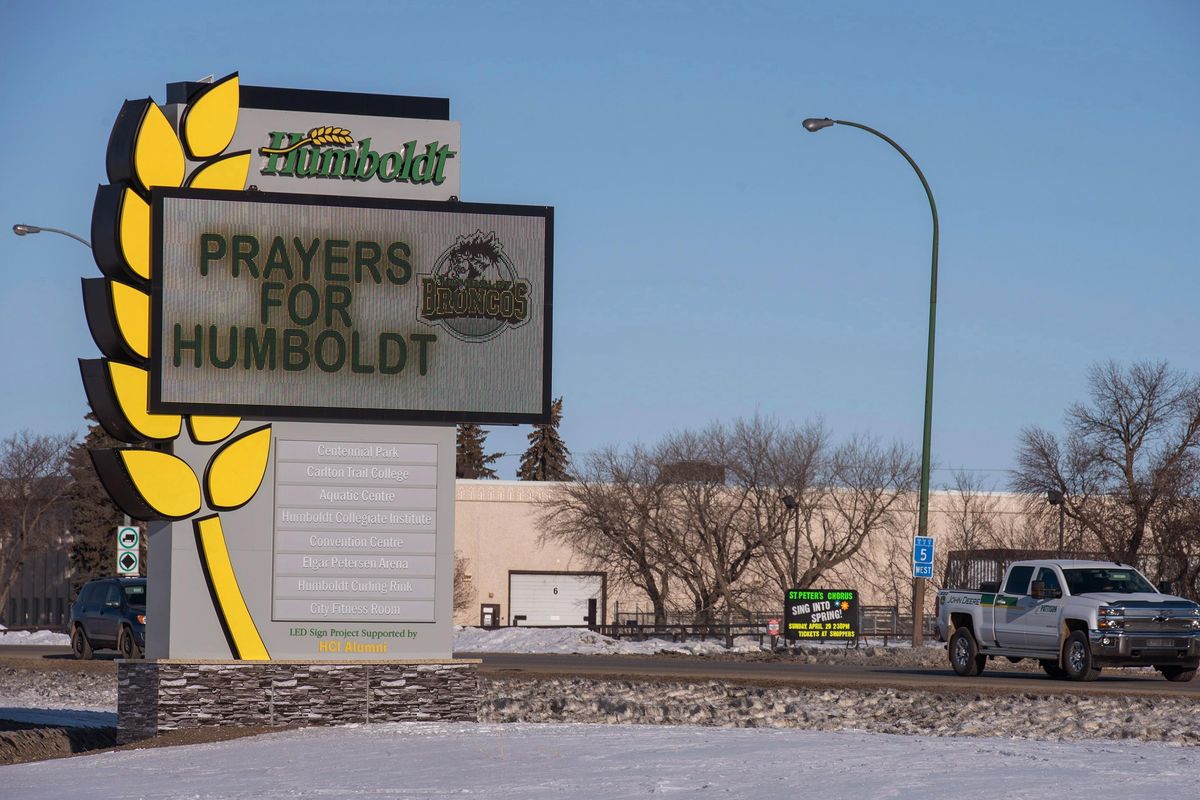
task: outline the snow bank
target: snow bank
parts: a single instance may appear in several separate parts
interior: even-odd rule
[[[70,646],[70,638],[67,634],[53,632],[48,630],[30,631],[9,631],[0,627],[0,645],[32,645],[55,646]]]
[[[857,733],[612,725],[494,725],[409,723],[304,730],[213,744],[112,752],[0,768],[6,796],[43,800],[78,796],[83,785],[88,796],[118,798],[178,798],[282,800],[324,797],[411,798],[469,796],[500,800],[567,800],[598,797],[629,798],[656,795],[752,798],[809,796],[929,800],[995,796],[998,788],[1011,797],[1057,796],[1064,791],[1091,799],[1191,796],[1200,766],[1200,749],[1126,742],[1053,743],[966,738],[929,738]]]
[[[668,639],[651,639],[644,641],[610,638],[581,628],[536,628],[508,627],[495,629],[456,628],[454,640],[454,652],[459,653],[525,653],[609,655],[652,655],[658,653],[672,653],[702,655],[736,652],[751,652],[759,650],[756,638],[738,638],[732,650],[726,649],[722,641],[713,639],[705,641],[693,640],[676,643]]]

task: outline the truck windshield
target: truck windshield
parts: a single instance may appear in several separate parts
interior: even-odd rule
[[[1065,569],[1064,573],[1069,590],[1072,595],[1092,593],[1115,593],[1120,594],[1143,593],[1157,593],[1153,586],[1135,570],[1127,568],[1087,568],[1085,569]]]
[[[146,588],[145,584],[126,584],[123,588],[126,599],[128,605],[145,607],[146,603]]]

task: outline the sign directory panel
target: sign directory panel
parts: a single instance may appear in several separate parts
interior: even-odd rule
[[[552,264],[552,209],[547,207],[364,199],[177,189],[153,192],[154,243],[150,408],[154,411],[236,415],[248,418],[533,423],[549,421]]]
[[[276,443],[273,560],[273,619],[310,622],[434,622],[436,534],[437,526],[437,447],[433,444],[401,444],[389,442],[336,442],[279,439]]]
[[[859,636],[860,622],[859,593],[853,589],[824,590],[794,589],[787,592],[784,610],[784,637],[789,640],[855,640]]]
[[[248,620],[271,658],[324,660],[446,658],[451,654],[452,628],[455,427],[276,421],[270,426],[270,446],[264,481],[252,500],[235,514],[221,514],[230,567],[237,576]],[[189,526],[168,523],[152,529],[171,569],[158,568],[149,589],[150,616],[158,630],[146,654],[152,658],[219,658],[233,647],[229,625],[221,625],[200,599],[219,576],[199,558],[183,556],[197,539]],[[182,439],[175,443],[175,454],[200,468],[207,462],[208,448]]]

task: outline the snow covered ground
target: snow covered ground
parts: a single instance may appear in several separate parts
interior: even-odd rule
[[[705,655],[755,652],[761,650],[758,637],[737,637],[733,650],[725,649],[723,639],[693,640],[675,643],[668,639],[653,639],[642,641],[606,637],[581,628],[533,628],[513,627],[489,629],[459,627],[455,630],[454,647],[455,653],[522,653],[644,655],[663,653]],[[70,636],[49,631],[4,631],[0,628],[0,645],[70,646]],[[845,649],[845,645],[838,643],[806,643],[805,648]],[[907,642],[895,642],[892,646],[907,647]]]
[[[1200,769],[1200,749],[1125,742],[1054,743],[989,739],[904,737],[879,734],[613,725],[491,725],[412,723],[356,727],[311,729],[211,744],[114,752],[0,768],[5,796],[36,800],[77,796],[83,785],[88,795],[108,800],[166,798],[286,800],[339,797],[404,798],[475,796],[496,800],[631,798],[662,794],[686,797],[776,798],[808,796],[881,800],[988,797],[1000,790],[1008,797],[1084,796],[1092,800],[1192,796]]]
[[[46,630],[32,631],[10,631],[0,628],[0,645],[23,645],[70,646],[70,638],[67,634],[54,632]]]
[[[658,653],[696,654],[703,655],[737,652],[752,652],[760,650],[757,637],[738,637],[732,650],[725,649],[723,640],[710,638],[706,641],[692,640],[676,643],[666,639],[635,641],[631,639],[614,639],[580,628],[536,628],[508,627],[493,629],[469,628],[456,628],[453,647],[456,653],[545,653],[568,654],[651,655]]]

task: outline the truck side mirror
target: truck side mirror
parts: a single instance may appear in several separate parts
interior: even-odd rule
[[[1157,583],[1157,588],[1160,593],[1170,595],[1174,594],[1173,589],[1173,582],[1169,580],[1164,580]]]
[[[1045,585],[1043,581],[1033,581],[1031,585],[1030,593],[1033,598],[1038,599],[1042,599],[1045,595]]]

